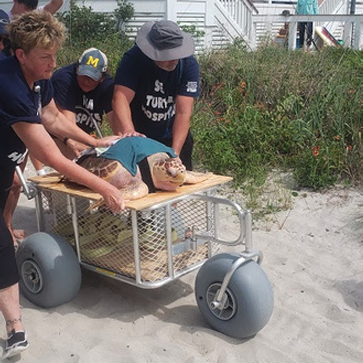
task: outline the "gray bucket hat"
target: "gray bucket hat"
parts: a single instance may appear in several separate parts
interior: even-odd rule
[[[193,54],[195,48],[193,38],[187,33],[181,30],[175,22],[168,20],[162,20],[160,21],[152,22],[147,22],[138,30],[136,40],[137,45],[146,56],[155,61],[167,61],[185,58]]]

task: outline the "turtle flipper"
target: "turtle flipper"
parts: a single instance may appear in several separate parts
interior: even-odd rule
[[[127,186],[127,188],[121,189],[120,190],[120,191],[124,196],[125,201],[129,201],[142,198],[148,194],[149,190],[147,186],[144,182],[140,181],[140,182]]]
[[[209,172],[202,173],[204,172],[202,172],[186,171],[186,179],[184,183],[185,184],[196,184],[206,180],[210,178],[213,174],[214,173]]]
[[[123,189],[119,189],[120,193],[122,193],[124,197],[125,202],[137,199],[139,199],[147,195],[149,191],[147,186],[144,182],[140,182],[140,184],[133,184],[128,187]],[[86,211],[91,211],[99,207],[105,203],[104,199],[100,198],[99,200],[89,206]]]

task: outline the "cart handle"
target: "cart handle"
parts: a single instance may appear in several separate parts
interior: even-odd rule
[[[34,198],[38,192],[37,188],[32,184],[31,183],[27,183],[25,179],[22,171],[20,167],[21,166],[16,166],[15,170],[18,177],[22,185],[24,194],[27,196],[28,200],[30,200]]]
[[[221,244],[225,245],[234,246],[241,244],[245,244],[245,253],[252,253],[256,252],[252,250],[252,215],[250,210],[243,210],[241,206],[234,202],[230,200],[224,198],[216,197],[208,195],[196,194],[191,194],[189,197],[192,199],[204,200],[213,204],[214,210],[214,222],[215,234],[216,238],[211,238],[210,236],[200,235],[195,234],[193,238],[197,238],[201,240],[210,241]],[[239,225],[240,229],[239,236],[234,240],[230,241],[219,238],[219,209],[218,209],[221,204],[230,206],[237,212],[239,220]]]

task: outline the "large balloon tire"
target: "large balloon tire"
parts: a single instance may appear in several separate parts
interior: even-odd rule
[[[195,293],[198,306],[202,314],[209,324],[216,330],[234,338],[242,339],[251,337],[258,333],[267,323],[272,315],[273,307],[273,292],[272,287],[266,275],[260,266],[253,260],[249,260],[242,265],[234,272],[224,295],[225,300],[222,309],[214,308],[211,304],[220,288],[227,272],[239,255],[223,253],[212,257],[202,266],[197,275],[195,286]]]
[[[47,308],[56,307],[72,300],[78,294],[81,284],[81,269],[75,253],[69,243],[63,238],[55,234],[39,232],[28,236],[20,245],[17,251],[16,256],[17,265],[20,276],[20,290],[23,296],[33,303],[41,307]]]

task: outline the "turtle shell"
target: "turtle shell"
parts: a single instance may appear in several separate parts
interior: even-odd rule
[[[108,159],[94,155],[91,155],[79,161],[79,165],[83,167],[89,171],[97,176],[113,185],[118,189],[126,189],[130,187],[134,188],[141,184],[142,182],[141,176],[139,170],[135,176],[133,176],[124,168],[122,164],[115,160]]]

